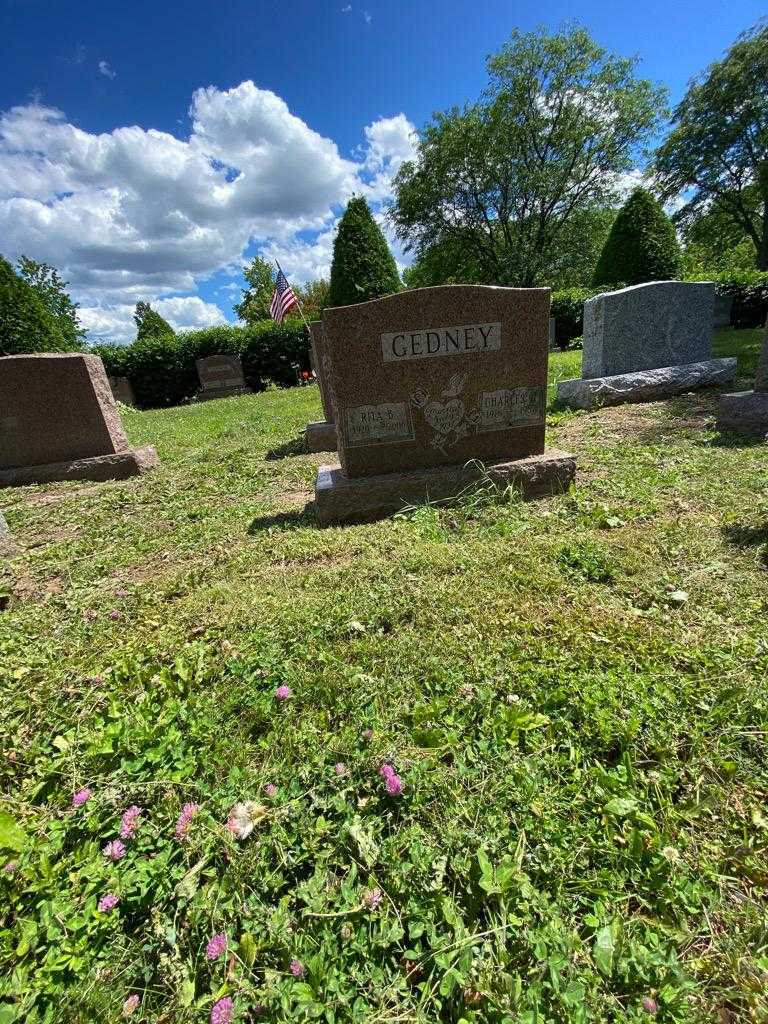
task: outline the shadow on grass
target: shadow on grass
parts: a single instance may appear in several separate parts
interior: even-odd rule
[[[314,510],[314,502],[310,501],[303,508],[257,517],[248,525],[247,535],[254,536],[265,530],[276,528],[288,530],[317,526]]]
[[[768,522],[758,526],[748,526],[740,524],[730,524],[722,528],[722,534],[729,543],[742,548],[764,546],[768,547]],[[765,556],[768,557],[768,550]]]
[[[305,441],[303,435],[288,441],[283,444],[268,450],[265,455],[265,461],[274,461],[306,454]]]

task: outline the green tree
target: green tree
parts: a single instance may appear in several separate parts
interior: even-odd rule
[[[56,322],[67,349],[75,351],[81,348],[86,331],[80,325],[77,313],[78,304],[73,301],[67,292],[68,282],[63,281],[56,269],[48,264],[39,262],[22,255],[17,263],[19,275],[33,287]]]
[[[326,279],[315,279],[301,286],[293,286],[299,300],[303,314],[307,321],[317,320],[321,318],[323,309],[330,305],[328,298],[330,285]]]
[[[399,291],[402,287],[394,258],[382,233],[375,221],[364,197],[353,195],[340,222],[334,243],[329,292],[327,302],[330,307],[354,304]]]
[[[136,305],[134,316],[137,329],[137,336],[136,341],[141,341],[147,338],[155,338],[176,334],[170,325],[159,313],[152,309],[148,302],[139,301]]]
[[[52,316],[36,289],[15,272],[11,264],[0,255],[0,355],[8,355],[35,352],[69,351],[68,341],[62,336],[57,320]]]
[[[233,310],[239,319],[247,323],[254,323],[270,318],[270,303],[274,292],[275,278],[271,264],[260,257],[255,257],[244,271],[244,276],[249,286],[242,291],[242,297],[239,303],[234,305]]]
[[[592,283],[595,287],[620,283],[632,285],[649,281],[675,279],[681,275],[681,253],[673,225],[658,202],[646,189],[638,187],[633,192],[614,220],[596,267]]]
[[[666,199],[690,194],[690,198],[675,216],[681,224],[689,223],[716,203],[754,244],[757,269],[768,270],[768,24],[761,22],[740,36],[721,61],[714,63],[693,82],[672,115],[672,131],[656,153],[655,170],[661,195]]]
[[[395,179],[395,202],[390,214],[400,237],[418,256],[451,238],[469,245],[484,280],[496,283],[528,286],[543,282],[557,255],[569,223],[577,212],[608,207],[614,202],[617,175],[631,167],[633,150],[656,128],[665,103],[665,90],[635,76],[635,60],[616,57],[597,45],[583,28],[575,27],[553,34],[515,32],[507,45],[488,61],[489,85],[478,103],[435,115],[422,131],[415,161],[404,163]]]

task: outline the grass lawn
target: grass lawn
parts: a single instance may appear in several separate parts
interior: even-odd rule
[[[528,504],[488,493],[369,525],[319,530],[306,506],[322,456],[302,455],[298,432],[321,408],[315,387],[126,416],[131,441],[156,444],[163,468],[145,478],[101,484],[61,484],[0,491],[0,506],[23,550],[0,566],[0,677],[3,689],[3,803],[0,812],[0,1022],[115,1022],[128,996],[138,996],[135,1022],[198,1022],[226,1020],[231,997],[236,1021],[425,1022],[493,1024],[664,1021],[728,1024],[768,1020],[768,448],[762,443],[720,438],[713,428],[713,393],[589,413],[551,412],[548,443],[579,454],[578,484],[573,493]],[[718,354],[739,354],[741,375],[753,374],[761,336],[756,331],[719,334]],[[239,839],[226,825],[230,807],[246,800],[250,835]],[[551,357],[552,380],[579,374],[578,352]],[[208,942],[223,932],[228,946],[219,956]],[[72,795],[87,786],[91,797],[75,808]]]

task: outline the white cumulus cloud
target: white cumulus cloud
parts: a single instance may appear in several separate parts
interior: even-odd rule
[[[115,79],[117,74],[107,61],[102,60],[98,62],[98,69],[100,74],[110,79]]]
[[[194,92],[189,112],[193,128],[187,139],[154,129],[126,126],[96,135],[69,122],[64,112],[35,102],[0,112],[0,238],[4,254],[13,259],[22,253],[56,265],[82,305],[82,318],[93,338],[133,336],[132,308],[137,299],[150,300],[164,315],[162,303],[170,303],[168,319],[185,327],[223,321],[223,311],[194,294],[199,284],[220,271],[237,274],[247,251],[281,252],[298,281],[328,273],[333,229],[344,203],[354,191],[365,193],[375,208],[391,195],[391,177],[413,152],[414,128],[403,114],[380,119],[363,129],[364,144],[349,158],[341,154],[335,142],[314,130],[290,111],[281,97],[248,81],[230,89],[202,88]]]

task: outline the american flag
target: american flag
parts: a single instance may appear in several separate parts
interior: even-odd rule
[[[282,270],[279,270],[276,281],[275,291],[272,298],[270,306],[270,313],[273,318],[278,324],[282,324],[287,313],[292,309],[298,306],[298,301],[289,284]]]

